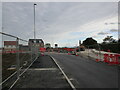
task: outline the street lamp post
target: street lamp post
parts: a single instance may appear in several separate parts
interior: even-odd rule
[[[36,39],[35,27],[35,6],[38,4],[35,4],[33,5],[34,9],[34,39]]]
[[[37,51],[36,40],[35,41],[36,38],[36,31],[35,33],[36,27],[36,20],[35,22],[36,18],[35,15],[36,15],[35,11],[36,7],[37,4],[35,4],[33,5],[34,11],[34,41],[35,39],[34,46],[34,52],[37,52],[35,53],[38,57],[38,52],[37,54],[38,49]]]

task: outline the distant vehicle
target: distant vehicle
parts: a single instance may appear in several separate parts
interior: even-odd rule
[[[80,51],[85,51],[85,48],[80,48]]]
[[[80,51],[85,51],[85,48],[82,44],[80,47]]]

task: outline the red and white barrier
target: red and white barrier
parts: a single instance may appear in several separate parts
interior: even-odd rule
[[[120,64],[120,54],[104,54],[104,62],[111,64]]]

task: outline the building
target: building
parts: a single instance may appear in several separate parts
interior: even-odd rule
[[[15,51],[16,49],[17,43],[19,42],[15,41],[4,41],[4,50],[7,51]]]
[[[37,47],[38,49],[43,48],[44,48],[44,43],[42,39],[29,39],[29,44],[28,42],[29,49],[32,47]]]

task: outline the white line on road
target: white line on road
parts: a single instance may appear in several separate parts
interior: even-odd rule
[[[71,78],[69,80],[71,81],[75,79]]]
[[[69,83],[73,90],[76,90],[75,86],[74,86],[67,76],[59,65],[56,60],[56,59],[51,56],[50,56],[56,64],[62,73],[65,77],[68,83]]]
[[[57,68],[34,68],[36,69],[32,68],[34,69],[27,69],[29,70],[33,70],[44,71],[49,70],[47,71],[52,70],[57,70]]]

